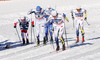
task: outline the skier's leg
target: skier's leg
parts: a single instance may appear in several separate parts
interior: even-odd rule
[[[24,34],[23,30],[21,30],[21,34],[23,42],[23,46],[25,43]]]
[[[46,45],[46,41],[45,34],[45,26],[44,28],[45,24],[43,22],[40,26],[41,30],[41,34],[43,35],[41,35],[43,39],[41,40],[43,40],[43,44]]]
[[[51,41],[53,41],[52,32],[52,24],[49,25],[49,30],[51,38]]]
[[[28,45],[29,43],[29,42],[27,30],[24,31],[26,32],[24,32],[26,37],[26,41]]]
[[[39,46],[40,42],[39,35],[40,31],[39,33],[39,24],[37,22],[35,25],[36,29],[36,33],[37,41],[37,46]]]
[[[79,41],[79,24],[77,22],[76,27],[76,33],[77,39],[76,43],[80,42]]]
[[[57,52],[60,48],[59,45],[58,34],[58,28],[54,23],[53,27],[54,25],[54,34],[57,47],[56,50]]]
[[[48,25],[45,25],[45,38],[47,42],[48,40]]]
[[[62,42],[62,48],[63,46],[62,50],[63,50],[67,49],[65,48],[65,44],[63,36],[64,30],[64,25],[63,24],[58,28],[60,28],[59,33],[60,38]]]
[[[82,21],[80,25],[83,30],[84,30],[84,22]],[[84,32],[83,34],[81,30],[82,36],[82,42],[86,41],[84,39]]]

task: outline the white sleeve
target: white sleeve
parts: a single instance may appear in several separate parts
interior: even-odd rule
[[[30,20],[27,16],[26,18],[26,21],[29,22],[30,22]]]

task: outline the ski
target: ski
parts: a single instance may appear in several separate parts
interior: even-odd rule
[[[50,52],[50,54],[55,53],[59,53],[67,50],[70,49],[66,47],[66,49],[64,50],[61,49],[63,48],[59,49],[59,51],[54,50]]]

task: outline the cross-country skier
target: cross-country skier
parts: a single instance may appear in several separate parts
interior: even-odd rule
[[[64,18],[66,17],[65,13],[64,15],[59,14],[61,13],[56,13],[58,12],[54,10],[55,11],[52,11],[50,16],[49,19],[50,22],[53,23],[53,27],[55,39],[57,47],[56,50],[57,51],[60,49],[59,44],[58,36],[62,41],[62,48],[63,46],[62,50],[65,50],[65,44],[63,36],[64,30]],[[68,18],[67,20],[69,21]]]
[[[49,8],[45,9],[44,13],[45,13],[44,17],[46,18],[47,23],[45,25],[45,35],[47,42],[48,40],[48,32],[51,32],[50,33],[51,40],[50,38],[51,42],[53,41],[52,32],[52,25],[49,21],[48,23],[48,18],[51,14],[51,12],[55,9],[51,8],[48,4],[48,7]],[[48,31],[48,30],[49,30],[50,31]]]
[[[39,46],[40,42],[40,31],[41,33],[43,37],[42,36],[43,40],[42,38],[43,42],[43,44],[46,45],[45,32],[45,27],[46,19],[44,17],[44,10],[39,6],[37,6],[36,9],[36,11],[30,11],[29,14],[30,14],[34,13],[35,15],[35,25],[34,24],[33,27],[35,26],[36,29],[36,33],[37,41],[37,46]],[[32,20],[32,22],[33,22],[33,21]]]
[[[79,29],[81,29],[82,37],[82,44],[85,40],[84,39],[84,27],[83,29],[84,25],[84,20],[87,20],[87,14],[86,10],[81,8],[82,7],[79,7],[73,10],[71,10],[72,19],[75,20],[76,26],[76,31],[77,39],[76,43],[80,42],[79,41]]]
[[[17,26],[17,24],[18,22],[20,27],[22,39],[23,43],[23,46],[25,44],[25,40],[26,38],[26,43],[29,44],[28,34],[27,31],[29,27],[29,22],[30,20],[25,16],[23,16],[19,18],[17,22],[14,23],[14,28],[18,27]]]

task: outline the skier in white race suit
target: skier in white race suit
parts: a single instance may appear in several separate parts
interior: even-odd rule
[[[62,42],[62,48],[63,46],[62,50],[63,50],[67,49],[65,48],[65,44],[63,36],[64,30],[64,18],[66,17],[64,13],[64,15],[62,15],[58,13],[56,12],[58,11],[53,10],[55,11],[52,11],[50,16],[49,19],[50,22],[53,23],[53,29],[56,43],[57,47],[56,50],[57,52],[60,48],[59,45],[59,41],[58,36]],[[69,21],[68,18],[67,20]]]
[[[45,27],[46,19],[44,17],[44,13],[43,9],[39,6],[37,6],[36,9],[36,11],[30,11],[29,14],[30,14],[34,13],[35,15],[35,25],[32,26],[36,28],[36,32],[37,42],[38,47],[40,43],[40,32],[41,32],[41,35],[43,39],[42,38],[41,40],[43,40],[43,44],[45,45],[46,44],[45,33]],[[32,22],[33,22],[33,21],[32,20]]]
[[[76,28],[77,41],[75,42],[78,43],[79,41],[79,29],[81,29],[82,37],[82,44],[85,40],[84,39],[84,20],[87,20],[87,13],[85,9],[83,9],[79,6],[80,7],[75,8],[77,9],[71,10],[71,15],[73,20],[75,20]]]

